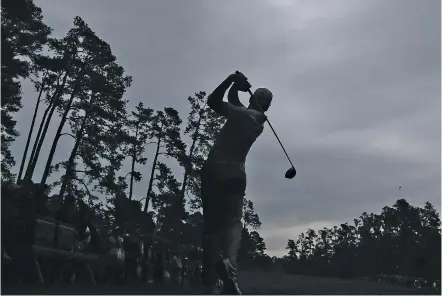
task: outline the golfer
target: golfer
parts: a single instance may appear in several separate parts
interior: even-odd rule
[[[238,91],[247,92],[251,86],[245,76],[239,72],[235,72],[227,77],[208,97],[208,106],[218,114],[227,119],[210,151],[202,170],[201,184],[204,222],[203,245],[203,282],[210,294],[221,294],[218,283],[219,276],[223,282],[224,289],[223,294],[241,294],[237,281],[237,267],[236,259],[242,232],[242,226],[241,222],[243,202],[246,188],[246,180],[245,165],[246,157],[251,147],[258,137],[262,134],[266,117],[260,110],[264,112],[269,109],[273,97],[271,92],[264,88],[258,88],[250,98],[248,108],[242,105],[238,97]],[[223,101],[224,94],[230,86],[227,103]]]

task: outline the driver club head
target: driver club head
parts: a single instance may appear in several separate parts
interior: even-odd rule
[[[293,167],[290,168],[290,170],[289,168],[285,174],[285,178],[289,179],[293,179],[296,175],[296,169]]]

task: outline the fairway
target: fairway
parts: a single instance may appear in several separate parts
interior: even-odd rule
[[[383,283],[370,282],[362,280],[348,280],[329,278],[306,276],[292,275],[281,273],[271,273],[256,271],[245,271],[240,274],[240,284],[244,294],[268,294],[287,294],[294,295],[317,294],[337,294],[382,295],[388,294],[403,295],[429,294],[422,290],[414,289]],[[2,294],[105,294],[150,295],[185,294],[189,295],[196,294],[204,294],[204,290],[197,287],[180,287],[169,285],[160,285],[138,286],[97,286],[93,287],[75,286],[19,287],[2,287]]]

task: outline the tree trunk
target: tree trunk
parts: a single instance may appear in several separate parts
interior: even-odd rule
[[[76,141],[70,155],[66,168],[66,172],[62,179],[62,182],[58,197],[60,204],[63,200],[63,196],[68,184],[71,182],[73,173],[73,168],[75,157],[77,154],[78,149],[84,134],[83,131],[86,125],[87,120],[89,113],[90,108],[85,114],[82,121],[80,128],[77,132],[75,137]],[[53,243],[53,247],[56,248],[58,247],[59,227],[60,223],[59,219],[59,215],[56,215],[56,219],[55,223],[56,225],[54,233]]]
[[[49,175],[50,171],[51,164],[53,159],[58,142],[58,141],[61,136],[64,125],[67,120],[67,116],[69,111],[70,111],[73,101],[78,89],[83,70],[80,70],[80,74],[76,77],[75,84],[67,105],[62,116],[61,121],[59,125],[53,142],[51,148],[47,161],[43,174],[42,178],[40,182],[41,186],[44,186]]]
[[[198,138],[200,126],[201,126],[202,118],[203,118],[201,114],[200,115],[200,116],[195,132],[192,137],[192,144],[189,151],[188,159],[191,161],[196,144]],[[183,182],[181,190],[181,197],[184,202],[187,183],[187,179],[188,181],[189,176],[192,172],[193,168],[193,166],[189,167],[191,168],[185,168]],[[191,163],[189,164],[192,165]]]
[[[30,172],[35,155],[41,134],[49,112],[54,104],[51,98],[51,101],[46,108],[40,123],[38,131],[35,139],[34,142],[30,157],[25,173],[24,179],[28,179],[28,176]]]
[[[134,178],[133,173],[134,175],[134,171],[136,160],[136,146],[138,139],[138,124],[137,126],[135,140],[133,146],[132,156],[131,171],[130,179],[129,194],[129,200],[132,200],[133,192],[133,188]]]
[[[151,175],[147,192],[146,197],[144,208],[144,212],[147,213],[148,207],[150,200],[150,196],[152,192],[153,183],[156,166],[157,161],[159,153],[161,141],[162,140],[161,135],[159,138],[158,136],[158,141],[155,155],[152,167]]]
[[[54,112],[57,106],[57,103],[54,103],[51,107],[49,111],[48,117],[47,117],[40,137],[38,140],[37,146],[34,154],[32,159],[32,163],[28,167],[29,170],[26,173],[25,178],[29,180],[32,180],[35,169],[41,150],[49,125]]]
[[[87,111],[83,118],[80,129],[77,131],[76,136],[76,141],[74,146],[69,157],[66,169],[66,172],[62,180],[62,182],[58,197],[60,201],[62,199],[67,186],[71,181],[74,170],[73,168],[74,164],[74,161],[79,147],[84,135],[84,131],[89,114]]]
[[[25,162],[26,162],[27,155],[35,123],[36,117],[38,112],[39,106],[41,99],[42,94],[45,86],[45,82],[44,81],[47,75],[47,72],[45,72],[43,78],[42,76],[41,88],[38,95],[31,124],[28,135],[20,166],[19,173],[17,179],[17,184],[19,183],[22,177]]]
[[[182,186],[180,196],[181,194],[181,199],[183,200],[185,199],[185,195],[187,184],[188,179],[194,167],[186,167],[184,171],[183,183]],[[189,151],[189,155],[188,157],[191,162],[191,158],[193,155],[194,147],[195,149],[196,138],[194,138],[191,146]],[[191,166],[191,164],[189,165]]]
[[[61,86],[57,88],[51,100],[51,102],[46,109],[39,128],[36,138],[34,142],[33,149],[31,155],[25,175],[25,179],[32,180],[33,175],[36,165],[41,149],[43,143],[52,117],[54,112],[60,101],[66,81],[67,77],[67,71],[64,77],[63,76],[63,81]]]

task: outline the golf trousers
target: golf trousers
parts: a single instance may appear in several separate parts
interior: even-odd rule
[[[240,163],[219,162],[215,163],[207,163],[203,168],[201,178],[201,184],[204,222],[203,235],[203,281],[205,285],[212,285],[217,282],[218,278],[216,266],[220,259],[220,255],[224,258],[228,258],[232,264],[236,267],[236,259],[238,250],[240,245],[242,230],[242,222],[241,224],[243,203],[246,187],[246,177],[244,165]]]

